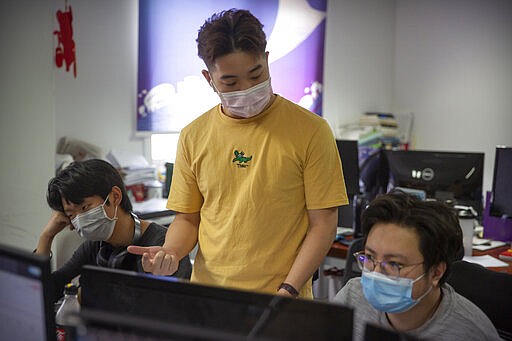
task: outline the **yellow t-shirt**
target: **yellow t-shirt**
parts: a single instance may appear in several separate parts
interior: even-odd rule
[[[177,212],[192,213],[200,211],[199,248],[195,259],[191,280],[204,284],[275,293],[280,283],[284,281],[297,255],[308,229],[307,209],[319,209],[340,206],[348,203],[340,160],[332,131],[324,119],[277,95],[272,105],[258,116],[247,119],[234,119],[223,114],[219,105],[211,109],[190,124],[181,132],[167,207]],[[307,281],[306,285],[300,290],[301,297],[312,297],[311,281]]]

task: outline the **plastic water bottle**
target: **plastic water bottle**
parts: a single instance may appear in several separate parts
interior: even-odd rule
[[[78,299],[78,289],[76,285],[72,283],[68,283],[64,289],[64,297],[63,301],[61,305],[57,311],[55,319],[57,331],[57,341],[66,341],[66,333],[67,329],[70,325],[68,318],[72,314],[78,313],[80,310],[80,305]]]

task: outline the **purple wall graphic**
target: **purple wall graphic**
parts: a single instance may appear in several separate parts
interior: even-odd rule
[[[137,131],[156,132],[179,132],[184,126],[219,102],[218,98],[200,73],[206,67],[197,54],[196,38],[199,27],[214,13],[233,8],[249,9],[263,23],[268,43],[270,70],[274,92],[279,94],[321,115],[324,43],[327,0],[211,0],[191,1],[169,0],[139,0],[139,44],[137,106]]]

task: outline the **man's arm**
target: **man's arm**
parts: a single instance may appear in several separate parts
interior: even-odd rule
[[[160,246],[142,247],[133,245],[128,247],[129,252],[135,254],[142,255],[142,264],[145,271],[157,275],[163,275],[167,276],[173,274],[177,270],[181,259],[190,253],[197,243],[200,218],[199,212],[194,213],[177,213],[166,234],[164,245]]]
[[[34,252],[37,254],[49,256],[51,252],[51,248],[53,240],[57,234],[63,230],[67,226],[71,224],[68,217],[67,218],[63,212],[53,211],[51,216],[49,220],[41,233],[39,237],[37,246]]]
[[[84,254],[84,245],[79,248],[80,252],[75,251],[71,259],[70,259],[58,270],[52,273],[53,289],[52,291],[48,293],[52,302],[56,302],[63,294],[63,288],[66,283],[70,282],[72,278],[79,274],[82,264],[83,266],[82,258]],[[57,211],[53,211],[49,220],[43,229],[39,237],[37,246],[34,252],[41,255],[50,256],[51,254],[51,247],[55,236],[67,227],[71,227],[69,218],[64,213]]]
[[[335,238],[338,215],[338,210],[336,206],[332,208],[313,210],[308,210],[309,222],[309,227],[308,232],[300,250],[285,281],[299,291],[314,272],[321,264],[328,252]],[[279,289],[278,294],[290,295],[285,289]]]

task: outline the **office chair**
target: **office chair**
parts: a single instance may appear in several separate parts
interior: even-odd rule
[[[447,281],[458,293],[471,301],[481,309],[488,317],[494,325],[501,337],[506,340],[512,340],[512,325],[510,317],[510,307],[512,307],[512,276],[506,273],[495,272],[480,265],[461,260],[453,263],[451,272]]]
[[[343,272],[342,285],[343,286],[352,278],[361,276],[361,271],[353,255],[355,253],[363,250],[364,244],[364,237],[354,238],[348,249],[346,259],[345,268]]]
[[[56,235],[53,244],[53,248],[55,252],[55,269],[59,269],[64,263],[68,261],[76,250],[85,240],[81,237],[74,231],[68,230],[70,229],[66,229]]]

